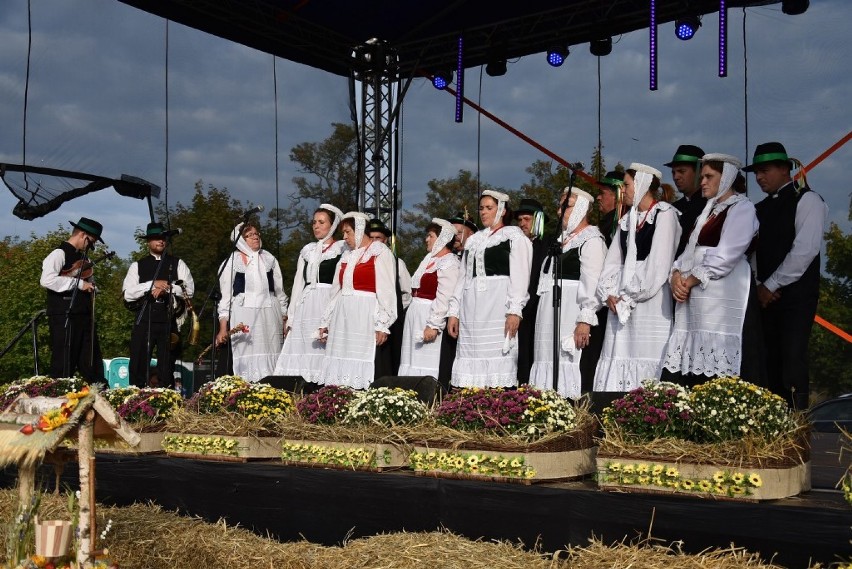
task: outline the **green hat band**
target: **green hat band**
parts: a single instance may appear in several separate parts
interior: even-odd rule
[[[753,164],[756,164],[773,161],[789,161],[790,159],[786,153],[768,153],[764,154],[758,155],[754,157]]]
[[[606,177],[602,178],[602,184],[612,185],[618,187],[623,187],[624,184],[622,180],[619,180],[615,178],[613,178]]]
[[[77,226],[80,230],[81,229],[87,233],[94,235],[100,235],[100,231],[95,228],[85,223],[78,223]]]
[[[698,162],[701,158],[692,155],[684,154],[676,154],[671,161],[672,163],[681,162]]]

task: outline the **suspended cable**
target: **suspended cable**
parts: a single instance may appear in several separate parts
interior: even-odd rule
[[[481,152],[481,120],[482,116],[481,113],[477,113],[477,161],[476,184],[476,201],[477,205],[481,193],[480,184]],[[481,106],[482,98],[483,72],[483,67],[480,65],[480,70],[478,94],[478,105]]]
[[[165,223],[165,227],[171,227],[170,223],[168,198],[169,194],[169,140],[170,136],[169,127],[169,29],[169,20],[165,19],[165,94],[165,150],[164,173],[164,205],[166,218]]]
[[[743,7],[742,31],[743,41],[743,65],[744,69],[743,76],[744,108],[744,126],[745,148],[743,155],[747,157],[749,150],[749,131],[748,95],[748,67],[747,46],[746,23],[746,8]],[[746,194],[748,190],[748,177],[746,177]]]
[[[602,130],[601,126],[602,108],[601,66],[601,57],[597,57],[597,62],[597,132],[598,136],[597,155],[598,164],[593,164],[593,169],[597,168],[601,171],[592,173],[599,179],[604,175],[603,169],[598,165],[602,165]]]
[[[274,125],[275,129],[274,140],[274,149],[275,155],[274,159],[275,171],[275,205],[276,213],[275,217],[276,225],[276,257],[280,257],[281,239],[280,222],[279,187],[279,124],[278,101],[277,68],[277,58],[274,54],[272,57],[273,63],[273,82],[274,104]]]
[[[23,110],[22,149],[22,164],[26,166],[27,162],[26,156],[27,154],[27,122],[28,100],[28,95],[30,74],[32,43],[32,27],[31,4],[31,0],[28,0],[27,5],[28,38],[27,51],[25,81],[24,101]],[[26,170],[23,172],[24,184],[24,191],[29,194],[29,181]]]
[[[396,148],[397,172],[394,181],[394,228],[392,228],[396,237],[397,225],[396,227],[398,210],[402,207],[402,200],[397,201],[397,195],[401,194],[400,182],[403,178],[404,157],[403,153],[404,143],[404,104],[405,100],[404,95],[400,95],[399,102],[399,110],[396,121],[398,125],[396,139]],[[401,77],[398,81],[398,90],[403,91]]]

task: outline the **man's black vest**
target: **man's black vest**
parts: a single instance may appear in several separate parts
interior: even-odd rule
[[[60,293],[51,290],[47,290],[47,312],[49,315],[54,314],[62,314],[67,313],[74,290],[65,291]],[[65,256],[65,260],[60,272],[70,270],[74,263],[84,258],[82,253],[78,251],[69,243],[65,240],[57,249],[62,250]],[[84,314],[91,312],[91,293],[85,292],[78,290],[77,291],[72,312],[74,314]]]
[[[168,322],[168,300],[171,295],[163,294],[158,299],[148,296],[147,310],[150,310],[151,320],[155,322]],[[140,283],[149,283],[154,280],[159,260],[150,254],[137,262],[138,274]],[[163,255],[163,262],[157,275],[155,280],[165,280],[172,284],[178,279],[178,258],[168,255]]]
[[[760,225],[756,252],[757,270],[757,279],[761,282],[766,281],[778,268],[792,248],[796,236],[795,220],[798,203],[802,196],[811,190],[805,187],[798,193],[792,181],[777,191],[777,197],[769,196],[756,205],[756,213]],[[818,296],[820,257],[818,253],[799,280],[782,288],[781,302],[788,299],[814,297]]]

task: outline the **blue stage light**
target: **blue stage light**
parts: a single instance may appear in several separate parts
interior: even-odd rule
[[[569,49],[563,45],[556,45],[548,49],[547,54],[547,60],[548,64],[554,67],[558,67],[562,65],[569,54]]]
[[[442,71],[441,72],[435,73],[432,78],[432,83],[435,88],[441,90],[445,89],[452,83],[453,79],[453,71]]]
[[[701,24],[700,19],[695,16],[689,16],[687,17],[680,18],[675,21],[675,33],[677,38],[684,41],[689,40],[694,36]]]

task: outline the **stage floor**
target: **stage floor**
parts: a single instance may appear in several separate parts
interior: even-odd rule
[[[650,530],[654,538],[683,542],[683,550],[696,553],[709,547],[727,548],[733,543],[791,569],[819,561],[825,563],[852,558],[852,509],[837,491],[820,490],[808,492],[799,497],[756,504],[659,495],[601,492],[592,481],[526,485],[454,480],[417,476],[409,471],[376,473],[290,467],[274,462],[231,463],[190,460],[155,455],[139,456],[97,455],[97,501],[117,505],[152,501],[168,509],[199,516],[209,521],[225,520],[286,541],[303,539],[327,545],[339,544],[346,538],[400,531],[431,531],[443,527],[470,538],[503,539],[554,552],[568,545],[585,545],[593,535],[608,543],[645,536]],[[53,487],[54,471],[49,465],[40,472],[45,487]],[[76,469],[68,465],[62,481],[76,487]],[[2,472],[3,485],[14,485],[14,468]]]

